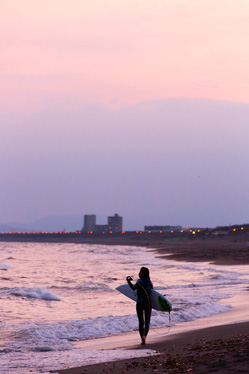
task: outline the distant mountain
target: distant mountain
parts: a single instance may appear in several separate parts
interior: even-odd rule
[[[5,224],[0,224],[0,232],[27,232],[31,231],[40,232],[46,231],[50,232],[59,231],[74,231],[81,230],[83,223],[83,215],[76,215],[72,216],[51,216],[29,223],[14,222],[10,222]]]

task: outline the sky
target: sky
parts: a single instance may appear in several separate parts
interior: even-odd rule
[[[88,0],[44,0],[38,3],[31,0],[0,0],[0,131],[0,223],[17,221],[26,223],[49,216],[96,214],[101,217],[118,213],[124,217],[124,229],[142,229],[144,225],[173,225],[210,227],[249,222],[249,175],[248,171],[249,147],[249,2],[245,0],[153,0]]]

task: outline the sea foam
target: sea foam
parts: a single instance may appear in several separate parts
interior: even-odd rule
[[[37,287],[27,288],[29,287],[15,287],[17,288],[13,288],[10,293],[15,296],[19,296],[24,297],[37,299],[55,301],[60,301],[61,299],[53,293],[41,288]]]

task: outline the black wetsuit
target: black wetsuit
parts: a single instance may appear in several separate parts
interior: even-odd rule
[[[139,324],[139,331],[141,338],[146,337],[148,333],[150,325],[151,309],[151,301],[149,297],[150,292],[153,287],[153,286],[150,280],[144,279],[138,279],[138,280],[134,286],[129,279],[127,281],[129,285],[133,290],[137,290],[137,301],[136,308]]]

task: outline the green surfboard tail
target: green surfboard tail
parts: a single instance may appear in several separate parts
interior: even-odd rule
[[[158,296],[158,301],[159,307],[161,311],[166,311],[170,312],[172,310],[171,306],[165,299],[160,296]]]

